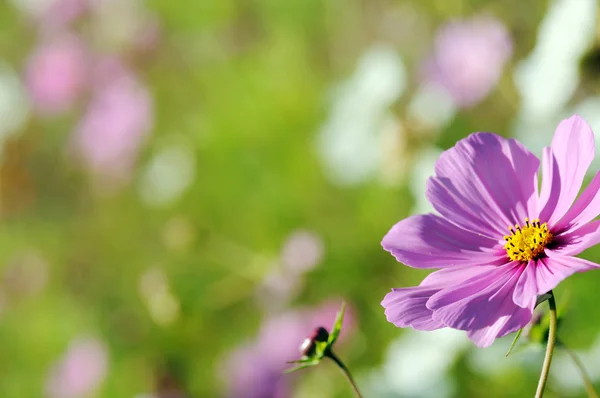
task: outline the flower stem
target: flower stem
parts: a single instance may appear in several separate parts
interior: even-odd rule
[[[551,291],[547,293],[550,295],[548,299],[550,315],[550,321],[548,339],[545,357],[536,393],[534,398],[542,398],[547,381],[553,354],[555,343],[556,345],[557,319],[556,305],[553,293]]]
[[[570,357],[576,366],[584,382],[588,396],[590,398],[599,398],[594,388],[593,384],[586,371],[583,365],[579,359],[576,354],[563,344],[562,347],[565,351]]]
[[[362,396],[349,370],[341,360],[330,350],[326,353],[326,357],[327,356],[333,360],[343,372],[348,381],[352,387],[355,393],[358,398],[362,398]]]

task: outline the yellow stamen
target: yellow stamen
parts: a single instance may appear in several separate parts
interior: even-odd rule
[[[548,228],[547,223],[540,224],[539,220],[534,220],[530,223],[529,219],[525,217],[525,223],[523,227],[517,225],[508,227],[510,235],[504,236],[504,240],[507,242],[504,247],[510,259],[514,261],[521,261],[526,262],[539,257],[544,251],[545,246],[550,243],[553,237]]]

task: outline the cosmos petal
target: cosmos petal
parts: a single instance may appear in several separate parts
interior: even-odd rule
[[[531,321],[533,309],[535,304],[533,302],[528,308],[524,308],[517,306],[513,306],[507,305],[507,309],[503,312],[510,314],[497,319],[492,325],[477,329],[467,331],[467,336],[479,347],[484,348],[490,346],[496,338],[502,337],[518,330],[526,326]]]
[[[405,219],[394,225],[382,240],[382,246],[399,261],[409,266],[419,268],[440,268],[470,265],[485,265],[494,263],[505,257],[505,253],[497,241],[463,229],[436,215],[428,214],[413,216]]]
[[[521,263],[514,261],[501,266],[455,285],[446,287],[433,295],[427,303],[427,307],[433,311],[433,319],[441,321],[448,326],[456,329],[465,330],[481,329],[493,325],[498,319],[509,316],[514,313],[519,311],[512,298],[518,280],[523,268]],[[535,303],[535,295],[530,302]]]
[[[568,232],[578,228],[596,218],[600,213],[600,172],[598,172],[590,183],[567,212],[553,228],[562,232]]]
[[[547,257],[539,260],[536,269],[536,276],[537,294],[541,295],[553,289],[562,281],[576,272],[582,272],[594,269],[600,268],[600,265],[577,257],[566,256],[555,253],[551,250],[546,250]]]
[[[536,267],[537,265],[535,260],[531,260],[525,265],[523,265],[523,270],[516,284],[512,299],[513,299],[514,303],[523,308],[527,308],[538,295],[536,281]]]
[[[486,272],[495,267],[467,267],[465,268],[455,268],[443,269],[432,273],[423,280],[420,286],[394,289],[389,293],[385,297],[381,304],[385,309],[385,314],[388,321],[399,327],[406,327],[410,326],[418,330],[434,330],[445,326],[444,324],[432,318],[432,311],[426,307],[426,303],[431,296],[440,291],[446,284],[454,284],[482,273]]]
[[[396,288],[386,295],[381,304],[385,309],[386,319],[398,327],[406,327],[410,326],[417,330],[429,331],[445,327],[443,323],[433,320],[432,315],[432,311],[427,308],[425,304],[431,296],[440,290],[439,288],[416,286],[418,287]]]
[[[447,219],[463,228],[491,237],[503,237],[508,231],[508,226],[523,222],[526,217],[534,218],[537,214],[537,173],[539,166],[539,160],[523,146],[515,140],[507,139],[491,133],[475,133],[460,141],[452,148],[442,153],[435,167],[435,175],[428,180],[426,196],[436,210]]]
[[[540,204],[541,208],[540,219],[554,225],[566,214],[580,191],[585,175],[595,155],[595,149],[594,136],[591,128],[580,116],[575,115],[560,122],[555,132],[551,147],[545,149],[542,161],[543,175],[540,196]]]
[[[552,250],[553,253],[572,256],[580,253],[592,246],[600,243],[600,220],[594,220],[575,229],[569,230],[560,234],[555,237],[555,246]]]

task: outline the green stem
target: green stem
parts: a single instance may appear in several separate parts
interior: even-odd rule
[[[561,346],[570,357],[576,366],[584,382],[588,396],[590,398],[599,398],[594,388],[593,384],[586,371],[583,365],[579,359],[576,354],[563,344]]]
[[[553,293],[551,291],[547,293],[551,296],[548,299],[550,315],[550,321],[548,339],[545,357],[536,393],[534,398],[542,398],[548,377],[554,349],[556,342],[557,320],[557,316],[556,305]]]
[[[330,350],[324,355],[332,359],[338,366],[342,371],[352,387],[355,393],[358,398],[362,398],[362,396],[349,370],[341,360]]]

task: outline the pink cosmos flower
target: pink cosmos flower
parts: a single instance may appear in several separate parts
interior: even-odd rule
[[[576,115],[558,124],[551,146],[544,149],[542,160],[542,185],[538,193],[538,169],[540,161],[519,142],[490,133],[474,133],[443,153],[435,165],[435,175],[428,180],[426,196],[440,215],[430,214],[412,216],[397,223],[383,239],[382,246],[404,264],[417,268],[442,268],[427,276],[419,286],[395,289],[385,297],[382,303],[388,321],[399,327],[411,327],[418,330],[431,330],[448,327],[466,331],[469,338],[481,347],[490,346],[495,339],[524,327],[531,319],[537,296],[548,292],[571,274],[596,268],[600,265],[574,256],[600,241],[600,220],[593,221],[600,213],[600,172],[596,175],[587,188],[577,197],[595,152],[594,135],[589,125],[580,117]]]

